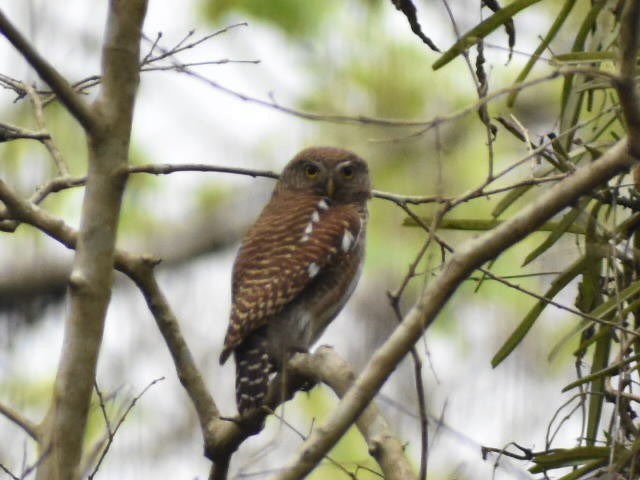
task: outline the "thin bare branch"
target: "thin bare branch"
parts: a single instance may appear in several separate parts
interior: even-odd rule
[[[197,171],[206,172],[228,173],[244,175],[255,177],[264,177],[276,179],[280,177],[278,174],[268,170],[251,169],[232,167],[219,166],[206,164],[149,164],[145,165],[136,165],[128,167],[128,173],[147,173],[155,175],[162,175],[177,172]]]
[[[69,111],[83,127],[86,131],[91,132],[95,131],[97,124],[96,119],[91,111],[84,101],[76,94],[62,75],[40,55],[30,43],[14,26],[0,9],[0,31],[13,45],[23,56],[55,93]]]
[[[42,131],[34,131],[25,129],[5,123],[0,123],[0,143],[20,139],[29,139],[41,141],[50,138],[49,133]]]
[[[35,117],[38,127],[43,131],[48,131],[43,109],[42,102],[40,96],[31,85],[23,82],[22,86],[27,93],[32,103]],[[69,176],[69,169],[61,153],[49,135],[46,137],[41,140],[49,152],[57,167],[59,174],[63,176]]]
[[[0,470],[4,471],[12,480],[21,480],[20,478],[11,472],[8,468],[3,465],[5,464],[0,463]]]
[[[140,399],[152,386],[161,381],[164,380],[164,376],[153,380],[137,395],[133,398],[126,409],[118,420],[112,431],[111,429],[111,425],[105,410],[102,395],[98,393],[101,403],[101,408],[108,431],[108,440],[98,459],[98,460],[92,472],[87,476],[88,480],[92,480],[97,473],[119,429],[126,419],[126,418],[135,405]],[[98,388],[96,382],[96,394],[100,391]]]
[[[146,36],[144,36],[145,40],[150,41],[152,45],[148,53],[143,59],[140,65],[145,66],[159,61],[175,55],[186,50],[192,49],[212,38],[228,32],[231,30],[241,27],[246,27],[249,25],[245,22],[239,22],[241,23],[232,24],[209,34],[203,36],[195,41],[188,43],[185,42],[194,35],[195,30],[189,31],[186,36],[175,45],[172,48],[166,49],[159,47],[159,42],[162,36],[161,31],[157,34],[155,39],[152,41]],[[153,53],[156,48],[162,52],[157,55],[153,55]]]
[[[23,415],[17,411],[6,405],[0,403],[0,415],[4,416],[23,430],[34,440],[37,442],[40,440],[40,430],[38,425],[34,423],[29,420]]]

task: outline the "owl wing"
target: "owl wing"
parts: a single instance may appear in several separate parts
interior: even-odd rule
[[[341,204],[331,205],[322,197],[307,195],[280,194],[271,200],[245,238],[236,259],[233,273],[231,318],[220,360],[222,364],[232,351],[252,332],[266,323],[270,317],[279,312],[299,295],[328,265],[342,262],[360,240],[363,229],[363,215],[356,204]]]

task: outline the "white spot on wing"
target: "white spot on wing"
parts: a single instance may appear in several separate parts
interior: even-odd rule
[[[343,236],[341,244],[341,247],[344,252],[348,252],[351,248],[354,242],[354,237],[350,230],[346,229]]]
[[[310,236],[306,234],[301,237],[300,242],[307,242],[310,238]]]
[[[318,203],[318,208],[321,210],[328,210],[329,206],[326,200],[323,197]]]
[[[314,278],[318,273],[320,269],[320,267],[314,262],[312,262],[308,267],[308,273],[310,278]]]
[[[319,214],[317,210],[314,210],[311,216],[311,220],[314,224],[315,223],[319,222],[320,219]]]
[[[306,227],[303,233],[308,235],[312,233],[313,229],[313,224],[310,222]]]

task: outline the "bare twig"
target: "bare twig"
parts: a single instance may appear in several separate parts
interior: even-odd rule
[[[68,110],[87,131],[95,131],[97,125],[95,117],[83,100],[76,94],[62,75],[42,57],[13,25],[0,9],[0,31],[14,46],[23,56],[55,93]]]
[[[164,376],[153,380],[137,395],[132,399],[128,406],[122,414],[112,431],[111,425],[105,410],[102,396],[96,382],[96,392],[99,396],[101,409],[103,414],[108,431],[108,439],[106,444],[100,455],[96,464],[92,472],[88,475],[87,479],[92,480],[98,472],[102,462],[108,452],[110,447],[114,440],[116,434],[126,419],[127,416],[141,397],[154,385],[164,379]]]
[[[128,173],[147,173],[157,175],[162,175],[176,172],[197,171],[206,172],[229,173],[251,176],[252,177],[264,177],[276,179],[280,176],[272,171],[265,170],[251,169],[232,167],[218,166],[206,164],[148,164],[146,165],[137,165],[128,167]]]
[[[12,480],[21,480],[20,478],[11,472],[8,468],[3,465],[5,464],[0,463],[0,470],[4,471]]]
[[[34,113],[38,127],[43,131],[47,131],[47,126],[43,111],[43,106],[39,95],[32,86],[24,82],[22,86],[27,93],[32,102]],[[65,176],[69,176],[69,169],[61,153],[49,135],[41,140],[49,152],[55,163],[60,175]]]
[[[41,141],[50,138],[49,134],[45,132],[39,132],[25,129],[8,124],[4,123],[0,123],[0,143],[14,140],[19,139],[31,139]]]
[[[195,30],[189,31],[185,37],[172,47],[167,49],[158,46],[162,35],[160,31],[152,42],[145,34],[144,39],[152,43],[151,48],[140,63],[141,67],[151,64],[175,55],[186,50],[192,49],[214,37],[223,34],[240,27],[247,27],[248,25],[245,21],[240,23],[232,24],[209,34],[205,35],[198,39],[187,44],[186,41],[194,35]],[[162,52],[157,55],[152,55],[156,48]]]
[[[31,438],[37,442],[40,440],[40,431],[38,425],[32,422],[15,410],[4,404],[0,403],[0,415],[2,415],[18,426],[28,434]]]

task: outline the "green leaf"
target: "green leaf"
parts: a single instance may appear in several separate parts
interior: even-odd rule
[[[534,459],[535,465],[528,470],[532,473],[539,473],[545,470],[560,468],[576,465],[580,465],[586,462],[595,460],[608,459],[610,452],[609,447],[595,447],[590,446],[586,447],[578,447],[570,449],[557,449],[535,455]]]
[[[587,446],[593,446],[596,441],[604,401],[605,377],[596,377],[591,381],[590,394],[588,397],[588,408],[586,434],[586,442]],[[607,367],[611,344],[613,340],[611,334],[611,327],[601,325],[599,328],[600,337],[597,341],[592,361],[591,374],[595,373]]]
[[[589,200],[587,199],[583,199],[579,201],[578,206],[569,211],[556,226],[556,227],[539,246],[527,255],[522,266],[526,265],[546,251],[558,241],[575,222],[577,218],[583,211],[586,204]]]
[[[566,334],[562,336],[560,340],[555,344],[548,355],[547,360],[551,363],[559,353],[563,350],[565,346],[573,340],[576,336],[580,334],[586,329],[592,326],[592,322],[588,320],[584,319]],[[580,349],[587,348],[583,345],[580,345]],[[589,340],[593,341],[593,337]]]
[[[559,30],[567,19],[570,12],[573,8],[577,0],[566,0],[562,8],[556,17],[551,27],[534,52],[516,79],[514,84],[522,83],[525,80],[535,64],[538,60],[543,51],[545,51],[550,43],[555,37]],[[507,105],[512,108],[520,90],[514,89],[507,98]]]
[[[584,80],[582,77],[574,75],[567,75],[564,80],[562,93],[561,108],[561,119],[559,131],[569,133],[561,139],[563,146],[566,150],[570,150],[574,139],[575,133],[569,129],[576,125],[582,105],[584,91],[580,88]],[[572,49],[573,52],[579,51],[583,51],[585,42],[600,12],[604,5],[604,2],[594,2],[591,9],[584,19],[576,35]]]
[[[605,466],[609,461],[605,458],[601,458],[584,464],[583,466],[578,468],[574,470],[570,473],[557,480],[576,480],[585,478],[585,475],[593,471]]]
[[[462,231],[487,231],[492,229],[503,223],[507,220],[498,220],[494,218],[487,219],[469,218],[452,218],[446,217],[442,219],[438,225],[438,229],[446,229]],[[584,226],[576,224],[571,224],[566,229],[566,233],[585,234],[585,230]],[[548,222],[540,226],[537,231],[545,231],[552,232],[559,227],[559,222]],[[413,227],[419,225],[413,217],[406,217],[403,222],[403,226],[408,226]],[[419,217],[423,223],[427,225],[431,225],[433,221],[433,217],[427,216]]]
[[[630,284],[616,295],[600,305],[591,312],[590,315],[598,318],[602,318],[616,310],[619,304],[627,300],[628,298],[640,293],[640,280],[636,280]]]
[[[490,361],[493,368],[497,367],[516,347],[522,340],[531,328],[549,302],[539,300],[527,314],[518,326]],[[544,296],[547,299],[551,300],[569,283],[577,276],[583,272],[584,268],[588,265],[587,258],[583,256],[555,278],[550,287]]]
[[[498,204],[494,208],[491,213],[492,216],[496,217],[500,216],[503,212],[530,189],[533,187],[529,185],[524,185],[511,190],[498,202]]]
[[[590,316],[601,319],[610,314],[618,307],[618,304],[635,295],[640,292],[640,279],[632,283],[615,297],[611,298],[597,307],[589,313]],[[549,354],[549,361],[552,361],[555,357],[571,340],[585,329],[592,325],[593,321],[585,319],[566,335],[554,346]],[[601,335],[600,331],[596,336],[590,339],[587,343],[580,345],[580,349],[583,349],[598,339],[597,336]]]
[[[520,11],[541,0],[518,0],[503,8],[482,22],[465,34],[432,65],[433,70],[437,70],[447,64],[465,50],[470,47],[476,44],[479,38],[484,38],[507,21]]]
[[[640,359],[640,353],[624,359],[624,361],[597,371],[574,381],[563,387],[562,391],[563,393],[576,387],[592,381],[599,378],[616,375],[622,366],[626,365]]]
[[[612,51],[589,51],[587,52],[572,52],[553,56],[553,61],[561,63],[596,63],[606,61],[614,61],[617,57],[616,53]]]

